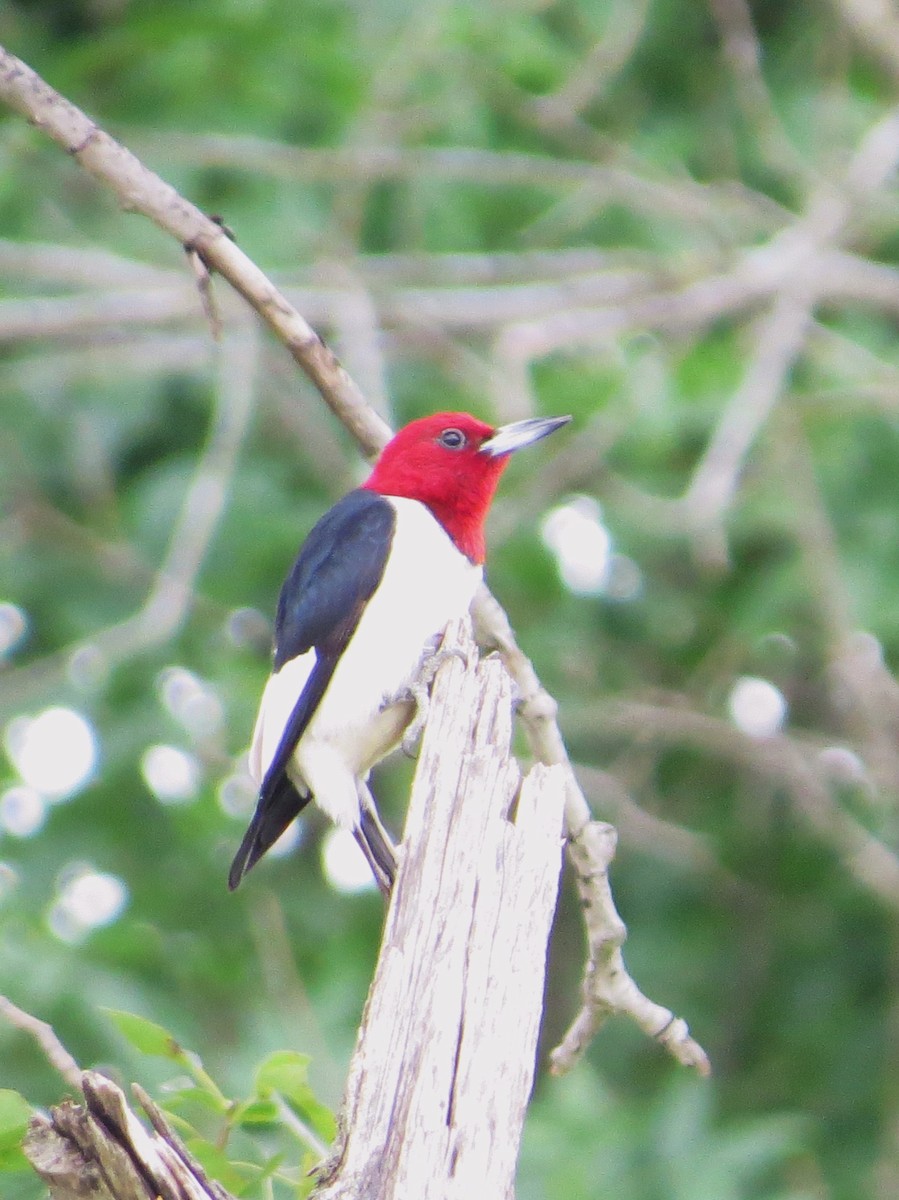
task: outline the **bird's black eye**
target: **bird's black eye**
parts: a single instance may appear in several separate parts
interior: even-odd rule
[[[448,449],[455,450],[463,448],[467,444],[467,439],[464,433],[460,430],[456,428],[450,428],[442,431],[438,438],[439,444]]]

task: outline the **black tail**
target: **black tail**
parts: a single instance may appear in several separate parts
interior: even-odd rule
[[[272,845],[309,801],[310,795],[302,796],[284,773],[271,787],[264,787],[252,819],[231,866],[228,878],[228,888],[234,891],[243,877]]]

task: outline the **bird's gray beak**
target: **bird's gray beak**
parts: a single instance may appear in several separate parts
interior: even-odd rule
[[[479,452],[495,457],[508,455],[545,437],[571,421],[571,416],[550,418],[531,418],[499,427],[490,438],[480,446]]]

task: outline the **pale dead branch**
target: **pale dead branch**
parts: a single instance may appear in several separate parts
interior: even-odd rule
[[[380,955],[349,1072],[339,1138],[332,1162],[324,1168],[317,1200],[349,1200],[362,1195],[383,1200],[413,1196],[443,1200],[511,1196],[522,1127],[533,1080],[547,946],[558,891],[567,770],[536,765],[523,780],[509,752],[512,732],[511,680],[495,655],[479,663],[469,630],[450,629],[443,645],[462,649],[469,665],[452,656],[438,671],[408,812],[399,873],[391,900]]]
[[[0,995],[0,1014],[7,1023],[32,1037],[37,1043],[49,1063],[71,1087],[80,1087],[81,1069],[57,1036],[51,1026],[21,1009],[4,996]]]

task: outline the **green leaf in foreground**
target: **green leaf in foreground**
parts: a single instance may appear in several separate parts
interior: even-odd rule
[[[204,1068],[201,1060],[197,1054],[184,1048],[170,1032],[156,1023],[138,1015],[106,1008],[106,1012],[124,1037],[140,1052],[151,1056],[162,1057],[176,1063],[187,1071],[201,1088],[212,1098],[218,1111],[224,1111],[230,1106],[230,1102]]]
[[[7,1089],[0,1089],[0,1171],[15,1171],[24,1169],[29,1165],[20,1147],[33,1113],[33,1109],[18,1092]]]
[[[251,1183],[257,1182],[266,1173],[254,1164],[238,1164],[229,1159],[222,1149],[205,1139],[197,1137],[188,1139],[186,1143],[187,1148],[207,1173],[229,1191],[240,1196]]]
[[[138,1015],[112,1009],[105,1009],[108,1015],[121,1033],[131,1045],[143,1054],[165,1058],[186,1066],[187,1053],[174,1036],[162,1026]]]
[[[271,1055],[260,1064],[256,1074],[255,1086],[256,1094],[260,1099],[265,1100],[276,1094],[281,1096],[308,1122],[319,1137],[326,1142],[332,1141],[336,1134],[336,1122],[330,1110],[317,1099],[308,1081],[309,1056],[292,1051],[279,1051]]]

